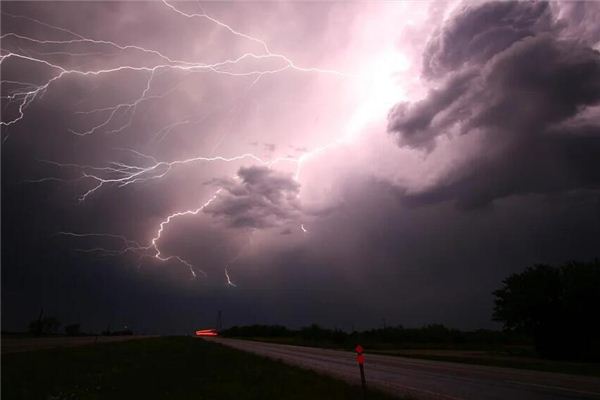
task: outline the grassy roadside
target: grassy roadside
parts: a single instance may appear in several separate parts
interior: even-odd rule
[[[242,399],[362,399],[361,389],[329,377],[319,375],[313,372],[190,337],[173,337],[145,339],[126,342],[92,345],[73,348],[45,350],[2,355],[2,399],[8,399],[167,399]],[[389,399],[393,398],[380,392],[370,392],[369,400]]]
[[[391,346],[378,345],[374,348],[364,345],[366,353],[406,357],[477,365],[502,367],[579,375],[600,377],[600,363],[574,362],[549,360],[533,356],[524,350],[522,355],[517,352],[511,351],[501,348],[483,350],[435,348],[395,348]],[[307,342],[290,338],[272,338],[256,337],[243,339],[283,344],[327,348],[351,351],[354,348],[323,342]]]

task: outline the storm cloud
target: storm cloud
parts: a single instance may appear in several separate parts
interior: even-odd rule
[[[600,95],[600,53],[589,46],[586,40],[565,39],[560,35],[569,28],[553,15],[548,3],[510,2],[494,2],[465,8],[450,20],[431,38],[424,56],[424,75],[435,85],[439,84],[442,88],[431,90],[425,98],[417,103],[397,105],[390,113],[388,128],[403,146],[432,150],[445,137],[449,147],[462,136],[472,135],[477,145],[469,150],[455,148],[455,152],[462,151],[462,161],[441,176],[435,184],[420,192],[408,195],[407,201],[414,203],[456,199],[462,206],[473,207],[484,205],[496,199],[516,194],[547,193],[596,188],[600,185]]]
[[[161,2],[3,2],[2,102],[4,122],[18,119],[23,94],[62,72],[37,59],[81,72],[63,74],[28,100],[22,118],[2,129],[2,329],[21,331],[41,310],[65,323],[80,322],[86,332],[127,325],[137,332],[186,333],[213,324],[220,309],[225,324],[272,323],[300,326],[316,322],[332,328],[358,329],[397,324],[412,326],[437,322],[460,328],[499,327],[492,322],[493,292],[507,275],[535,263],[556,263],[597,257],[600,246],[599,43],[599,5],[591,2],[446,2],[271,2],[267,3],[175,2],[170,4],[187,14],[205,13],[233,29],[202,17],[187,17]],[[228,285],[225,269],[235,286]]]
[[[254,167],[240,168],[237,174],[237,179],[222,179],[214,182],[221,188],[214,200],[204,209],[205,213],[222,220],[231,227],[243,228],[268,228],[282,225],[298,218],[301,212],[298,197],[300,186],[290,175],[275,171],[267,167]]]

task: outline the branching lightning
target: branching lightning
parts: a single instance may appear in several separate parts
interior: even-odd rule
[[[209,64],[200,62],[174,59],[157,50],[136,45],[119,43],[87,37],[73,31],[25,16],[3,13],[11,18],[24,19],[69,36],[66,40],[45,40],[11,32],[3,34],[0,38],[3,44],[0,56],[0,66],[10,61],[29,63],[47,68],[51,76],[42,83],[8,80],[2,80],[3,96],[7,106],[15,106],[16,116],[0,121],[5,141],[8,137],[7,129],[27,118],[29,106],[65,77],[74,75],[89,79],[105,75],[110,76],[124,72],[133,72],[144,76],[144,85],[135,99],[106,107],[75,112],[81,115],[101,115],[101,121],[82,130],[70,129],[71,134],[82,137],[98,134],[116,134],[125,132],[131,125],[140,104],[156,100],[168,95],[169,91],[156,94],[153,85],[158,74],[164,71],[171,71],[187,73],[205,72],[229,76],[250,77],[254,86],[262,77],[289,71],[308,73],[329,74],[343,78],[354,77],[350,74],[333,70],[300,66],[283,54],[272,51],[265,41],[237,30],[229,25],[205,13],[186,13],[167,1],[163,0],[164,7],[184,18],[203,20],[222,28],[241,40],[256,44],[261,52],[246,52],[236,57]],[[68,179],[54,176],[31,180],[29,182],[71,181],[86,182],[92,185],[80,195],[79,201],[84,201],[106,186],[124,187],[163,178],[179,166],[198,163],[225,163],[248,161],[270,167],[278,163],[286,162],[296,164],[294,178],[298,180],[304,163],[333,147],[346,142],[356,133],[348,131],[340,138],[297,157],[281,157],[267,160],[252,153],[246,153],[237,155],[197,156],[191,158],[162,161],[133,149],[121,149],[135,156],[138,162],[111,161],[102,166],[58,162],[51,160],[40,160],[61,169],[77,171],[79,177]],[[206,200],[195,209],[173,211],[160,222],[148,243],[144,244],[116,234],[60,232],[56,235],[79,239],[92,238],[101,238],[113,244],[113,248],[97,247],[82,249],[78,251],[115,256],[131,253],[141,258],[150,258],[163,262],[174,261],[188,268],[194,279],[198,273],[206,275],[203,271],[181,256],[164,254],[159,245],[167,226],[176,219],[197,215],[217,199],[222,189],[218,189]],[[49,60],[46,56],[61,54],[73,56],[84,56],[106,47],[118,52],[143,55],[147,63],[121,65],[98,69],[72,68]],[[176,126],[197,122],[185,120],[170,123],[154,134],[161,140]],[[90,46],[90,53],[82,53],[63,51],[51,51],[57,46],[67,47],[82,44]],[[25,52],[19,47],[20,43],[29,44],[49,49],[47,51]],[[269,61],[268,67],[260,69],[246,67],[245,61]],[[224,268],[227,286],[236,287],[230,278],[227,267]],[[304,234],[309,231],[300,223],[300,229]],[[6,44],[11,45],[9,51],[4,48]]]

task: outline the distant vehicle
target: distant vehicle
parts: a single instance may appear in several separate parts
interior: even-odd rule
[[[211,337],[218,336],[218,331],[215,329],[205,329],[203,330],[199,330],[195,331],[195,336],[200,337],[205,337],[209,336]]]

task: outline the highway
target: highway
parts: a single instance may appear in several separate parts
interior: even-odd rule
[[[460,400],[537,400],[600,399],[600,378],[506,368],[482,366],[407,358],[403,357],[369,354],[366,348],[365,353],[365,372],[367,384],[393,394],[406,395],[419,399]],[[359,385],[360,381],[359,371],[354,353],[342,351],[317,348],[285,345],[233,339],[211,338],[206,340],[274,359],[280,360],[288,364],[303,367]]]

